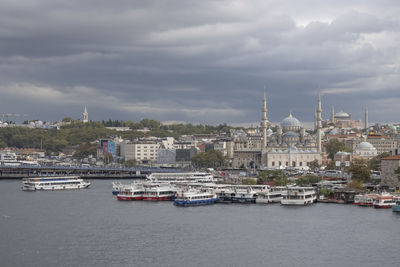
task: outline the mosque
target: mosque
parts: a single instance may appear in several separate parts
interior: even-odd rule
[[[266,97],[264,96],[262,112],[261,131],[262,143],[259,150],[246,150],[242,149],[234,152],[234,156],[233,165],[238,167],[241,165],[250,166],[249,162],[254,162],[255,166],[262,169],[282,169],[287,168],[306,169],[310,163],[316,160],[321,164],[322,160],[321,153],[322,109],[320,95],[318,98],[318,103],[316,111],[317,116],[316,121],[317,131],[315,136],[310,135],[302,126],[300,121],[290,113],[288,117],[284,118],[274,133],[271,129],[267,119],[267,104]]]

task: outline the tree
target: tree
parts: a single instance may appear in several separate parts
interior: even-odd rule
[[[369,161],[369,165],[372,170],[380,170],[381,162],[382,158],[387,157],[391,155],[389,152],[385,152],[373,158]]]
[[[90,155],[95,155],[97,151],[97,145],[95,144],[85,143],[81,145],[77,148],[77,149],[73,155],[73,158],[81,159],[86,158]]]
[[[256,185],[257,183],[258,182],[254,179],[250,178],[245,178],[244,180],[243,178],[242,184],[245,185]]]
[[[336,169],[336,166],[334,161],[332,160],[328,162],[327,167],[328,170],[332,170]]]
[[[306,175],[301,177],[296,180],[296,184],[300,186],[304,186],[314,184],[319,182],[320,180],[321,179],[317,176],[311,175]]]
[[[320,165],[317,159],[316,159],[313,161],[308,163],[309,168],[313,171],[317,170],[316,169],[320,168]]]
[[[215,150],[211,150],[206,152],[200,153],[195,156],[191,159],[192,164],[197,167],[209,167],[213,168],[223,166],[225,162],[225,158],[220,151]]]
[[[124,162],[124,166],[127,167],[134,167],[138,164],[137,163],[136,159],[129,159],[130,160],[127,160]]]
[[[352,152],[352,150],[346,147],[343,143],[336,139],[331,139],[326,145],[326,150],[328,154],[328,158],[332,159],[333,160],[336,153],[340,151],[351,152]]]
[[[349,171],[352,175],[352,181],[369,182],[371,179],[371,174],[368,162],[364,160],[360,159],[354,159],[351,163],[349,169]]]
[[[259,172],[257,182],[257,184],[264,184],[266,181],[273,182],[277,185],[286,185],[288,181],[287,182],[287,177],[283,171],[281,170],[265,170],[267,171],[263,171]]]

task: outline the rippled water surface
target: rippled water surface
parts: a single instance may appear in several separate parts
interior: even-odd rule
[[[388,210],[376,210],[372,208],[363,208],[352,205],[318,204],[306,207],[285,207],[278,204],[266,205],[216,204],[217,205],[182,208],[173,206],[172,202],[119,202],[111,193],[111,180],[94,180],[89,190],[45,192],[25,192],[20,189],[22,181],[12,180],[0,181],[0,266],[319,266],[400,266],[400,215]]]

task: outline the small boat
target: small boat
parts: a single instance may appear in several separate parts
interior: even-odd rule
[[[145,190],[143,186],[139,185],[135,185],[133,184],[129,186],[124,186],[121,190],[117,195],[117,199],[120,200],[132,201],[137,200],[141,200],[143,199],[143,195]]]
[[[218,199],[217,195],[213,192],[202,190],[200,190],[190,189],[186,191],[182,191],[182,193],[176,196],[175,200],[174,201],[174,205],[179,206],[187,206],[204,205],[215,204]]]
[[[122,183],[118,181],[116,182],[112,182],[113,189],[112,192],[113,195],[118,195],[126,185],[122,184]]]
[[[26,178],[23,179],[23,185],[22,189],[27,191],[44,190],[59,190],[80,189],[84,189],[89,187],[91,183],[82,179],[78,176],[50,176],[46,177]]]
[[[382,194],[377,196],[373,203],[374,208],[392,208],[393,205],[395,205],[395,201],[393,199],[393,195],[386,193],[382,193]]]
[[[314,188],[312,187],[299,187],[295,186],[297,187],[288,187],[287,190],[286,194],[283,194],[282,197],[281,204],[284,205],[308,205],[313,204],[316,200],[316,193]]]

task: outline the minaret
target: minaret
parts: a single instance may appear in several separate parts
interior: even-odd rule
[[[334,124],[335,123],[334,114],[334,107],[332,104],[331,113],[331,123]]]
[[[321,152],[321,138],[322,120],[322,112],[321,101],[320,92],[318,92],[318,98],[317,111],[316,109],[317,115],[317,150],[320,154]]]
[[[267,109],[266,94],[264,89],[263,109],[262,107],[262,121],[261,125],[263,138],[263,148],[266,148],[267,146]]]
[[[365,129],[368,129],[369,125],[368,127],[368,108],[366,108],[365,111]]]
[[[83,114],[83,117],[82,122],[86,123],[89,122],[87,109],[86,106],[85,106]]]

